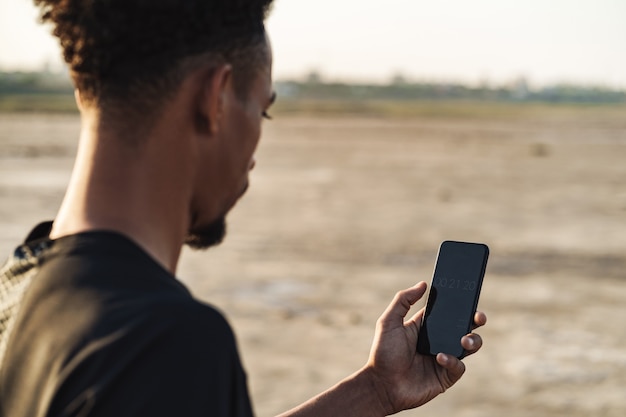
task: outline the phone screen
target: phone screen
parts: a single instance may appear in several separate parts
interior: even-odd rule
[[[460,342],[461,337],[470,333],[489,254],[489,248],[485,244],[449,241],[445,241],[441,244],[431,284],[426,308],[418,338],[418,353],[434,355],[440,352],[446,353],[461,358],[465,354]]]

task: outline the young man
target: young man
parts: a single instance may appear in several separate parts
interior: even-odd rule
[[[56,220],[38,225],[0,271],[0,416],[252,416],[245,378],[231,329],[221,315],[211,307],[194,299],[174,275],[183,243],[200,249],[222,241],[227,213],[246,189],[262,121],[275,97],[271,85],[271,53],[263,22],[271,0],[186,0],[134,0],[55,1],[34,0],[42,9],[43,20],[53,23],[74,81],[82,126],[75,168]],[[464,372],[463,362],[444,354],[429,358],[415,353],[421,312],[404,322],[410,306],[424,295],[426,283],[399,292],[379,320],[369,360],[357,373],[283,416],[384,416],[425,403],[454,384]],[[460,341],[470,355],[483,344],[478,334],[469,334]],[[475,316],[476,326],[486,323],[484,313]]]

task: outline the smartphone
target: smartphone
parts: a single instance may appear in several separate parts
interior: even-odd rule
[[[477,306],[489,254],[489,248],[486,244],[452,241],[444,241],[440,246],[432,280],[429,291],[426,307],[418,337],[417,350],[420,354],[435,355],[440,352],[452,355],[461,359],[465,353],[460,341],[463,336],[471,332],[474,316]]]

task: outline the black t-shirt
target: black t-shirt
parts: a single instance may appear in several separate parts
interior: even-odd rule
[[[111,232],[87,232],[50,241],[47,237],[50,223],[37,227],[0,272],[0,417],[77,416],[204,416],[245,417],[252,416],[245,375],[240,362],[233,333],[222,315],[213,308],[194,299],[185,287],[134,243],[122,235]]]

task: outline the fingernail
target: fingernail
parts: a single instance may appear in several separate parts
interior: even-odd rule
[[[468,345],[470,349],[474,347],[475,343],[473,339],[472,338],[468,338],[468,340],[467,345]]]

